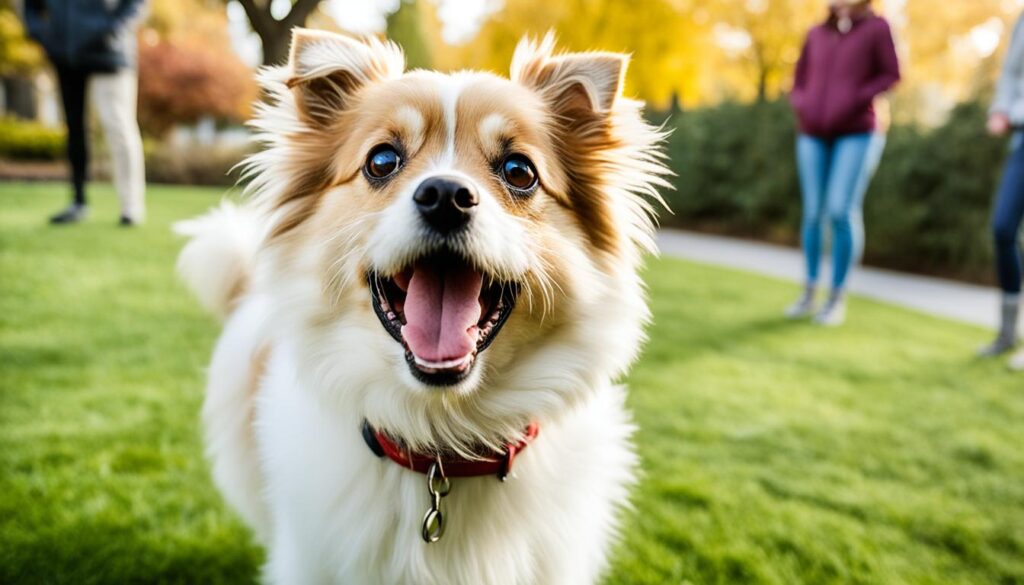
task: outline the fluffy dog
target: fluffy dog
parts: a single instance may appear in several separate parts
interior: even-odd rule
[[[636,463],[623,388],[614,384],[637,355],[649,314],[637,270],[644,252],[653,250],[652,205],[666,173],[659,147],[663,134],[642,120],[640,103],[621,97],[627,57],[601,52],[555,54],[552,37],[518,44],[508,79],[486,73],[405,71],[401,49],[387,42],[298,29],[287,65],[260,74],[266,99],[253,123],[265,148],[247,162],[250,202],[179,224],[178,231],[191,237],[179,259],[179,270],[204,305],[227,319],[212,359],[202,420],[215,483],[269,551],[265,577],[272,583],[562,584],[593,583],[606,566],[619,508],[627,503]]]

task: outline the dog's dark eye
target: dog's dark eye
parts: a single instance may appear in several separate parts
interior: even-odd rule
[[[401,157],[394,147],[385,144],[375,147],[369,154],[365,167],[365,171],[368,177],[376,179],[381,179],[386,178],[395,173],[401,165],[402,161]]]
[[[531,161],[524,156],[519,154],[513,154],[506,158],[501,166],[501,175],[504,182],[515,191],[524,192],[532,191],[538,183],[537,172]]]

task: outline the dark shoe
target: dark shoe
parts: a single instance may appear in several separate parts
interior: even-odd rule
[[[1007,337],[1001,334],[993,342],[978,349],[976,355],[980,358],[991,358],[1000,356],[1008,353],[1016,347],[1017,343],[1016,338]]]
[[[121,216],[119,220],[119,225],[122,227],[133,227],[138,224],[132,219],[126,216]]]
[[[1020,295],[1004,294],[1001,310],[1000,328],[996,338],[993,342],[978,350],[977,355],[983,358],[995,357],[1010,352],[1016,345],[1018,341],[1018,320],[1020,308]]]
[[[72,203],[69,207],[49,219],[50,223],[54,225],[59,225],[76,223],[84,219],[87,215],[88,209],[86,205],[82,204]]]

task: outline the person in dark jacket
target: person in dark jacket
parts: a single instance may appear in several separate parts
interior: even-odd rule
[[[870,180],[880,160],[885,141],[875,110],[876,98],[893,87],[901,77],[892,34],[888,23],[872,11],[869,0],[834,0],[829,3],[828,20],[809,31],[799,60],[790,99],[799,124],[797,159],[803,202],[802,243],[806,259],[806,287],[801,297],[786,312],[790,318],[812,317],[820,325],[840,325],[845,319],[845,287],[851,267],[858,261],[864,245],[862,205]],[[820,310],[816,303],[822,240],[822,227],[826,219],[832,228],[832,268],[831,293]]]
[[[128,226],[142,221],[145,215],[144,198],[145,183],[142,144],[136,117],[137,77],[135,70],[137,50],[136,31],[143,12],[145,0],[26,0],[24,8],[26,28],[30,36],[42,45],[57,74],[68,133],[67,150],[72,175],[73,199],[71,206],[50,218],[52,224],[65,224],[80,221],[88,214],[85,188],[88,166],[86,95],[88,91],[98,114],[112,157],[114,182],[121,204],[121,224]]]
[[[1024,16],[1020,16],[1014,29],[989,115],[988,130],[992,135],[1001,136],[1011,133],[1010,150],[994,205],[992,227],[995,245],[997,274],[1002,294],[1000,327],[995,339],[978,352],[983,357],[997,356],[1012,350],[1018,341],[1018,325],[1022,294],[1022,264],[1019,235],[1024,215]],[[1011,359],[1010,365],[1013,369],[1024,370],[1024,350]]]

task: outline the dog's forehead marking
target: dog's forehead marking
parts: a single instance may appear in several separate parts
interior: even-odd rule
[[[457,107],[460,94],[469,81],[469,75],[460,73],[456,73],[446,77],[441,81],[440,96],[445,126],[445,145],[440,158],[437,162],[438,167],[444,169],[450,169],[454,167],[456,159],[455,155],[456,147],[457,123],[458,114]]]
[[[503,115],[496,113],[490,113],[480,123],[478,129],[480,137],[482,143],[488,145],[496,143],[501,139],[509,122]]]
[[[406,138],[410,143],[408,145],[413,152],[418,151],[424,140],[425,120],[423,115],[420,110],[412,106],[406,105],[399,107],[395,113],[395,121]]]
[[[414,107],[406,105],[399,108],[395,113],[395,119],[397,124],[401,125],[404,130],[410,134],[422,134],[425,123],[424,118],[420,111]]]

